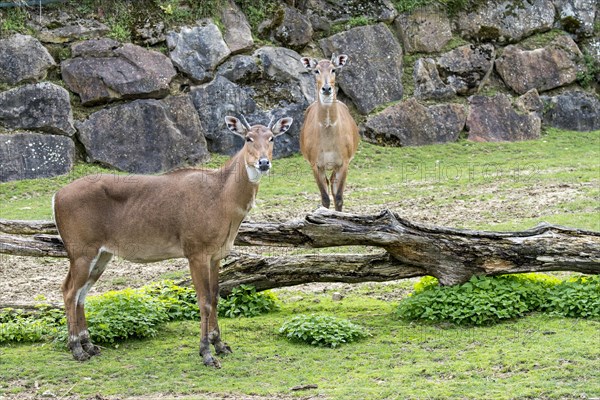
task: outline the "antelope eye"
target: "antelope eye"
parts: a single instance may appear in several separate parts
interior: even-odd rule
[[[246,142],[251,142],[255,141],[250,137],[248,136],[245,138]]]
[[[268,141],[271,142],[273,142],[274,139],[273,136],[271,136]]]
[[[331,73],[335,74],[336,73],[336,69],[332,69],[331,72]]]
[[[314,70],[314,73],[318,75],[319,73],[320,75],[320,71],[318,70]]]

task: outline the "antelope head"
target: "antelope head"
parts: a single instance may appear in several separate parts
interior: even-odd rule
[[[273,148],[274,138],[288,131],[293,121],[292,117],[286,117],[279,119],[273,126],[272,119],[268,126],[258,124],[251,126],[242,115],[243,122],[239,119],[228,115],[225,119],[228,129],[245,140],[245,144],[242,150],[243,158],[248,176],[251,182],[255,183],[259,181],[262,176],[268,174],[271,168],[271,164]]]
[[[322,105],[329,105],[336,101],[335,83],[336,75],[336,71],[347,63],[348,56],[344,54],[336,56],[335,53],[330,60],[323,60],[319,61],[305,57],[300,60],[306,68],[314,73],[316,80],[317,97]]]

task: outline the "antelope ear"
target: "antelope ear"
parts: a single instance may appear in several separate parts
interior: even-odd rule
[[[235,134],[243,138],[245,138],[246,132],[247,134],[247,129],[243,123],[237,118],[230,116],[226,116],[225,119],[226,124],[228,129]]]
[[[310,70],[314,69],[317,65],[318,63],[316,59],[312,59],[305,57],[301,58],[301,60],[302,63],[306,69]]]
[[[277,136],[282,134],[288,131],[293,121],[293,118],[289,117],[284,117],[277,121],[271,130],[273,132],[274,136]]]
[[[348,56],[344,54],[342,54],[337,56],[333,55],[331,61],[332,64],[339,68],[344,66],[347,62],[348,58]]]

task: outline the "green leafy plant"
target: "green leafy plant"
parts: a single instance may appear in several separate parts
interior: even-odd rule
[[[400,318],[412,320],[426,320],[436,322],[446,321],[462,324],[484,325],[522,316],[538,309],[544,303],[547,288],[556,285],[558,281],[548,278],[542,278],[535,274],[526,276],[506,275],[498,277],[473,277],[466,283],[458,286],[446,287],[435,286],[434,281],[429,278],[420,284],[417,288],[416,294],[402,301],[397,310],[397,314]]]
[[[259,292],[252,286],[242,284],[238,287],[234,288],[229,296],[219,301],[218,310],[219,316],[226,317],[251,317],[270,312],[278,309],[277,299],[275,295],[269,291]]]
[[[312,314],[310,315],[299,315],[285,322],[279,330],[280,334],[293,341],[298,341],[317,346],[322,346],[335,348],[342,344],[352,342],[356,340],[367,336],[366,331],[361,327],[347,320],[329,316]]]
[[[92,340],[97,342],[112,343],[117,340],[132,337],[142,338],[155,335],[157,325],[168,320],[168,314],[164,303],[151,296],[132,289],[127,289],[119,291],[111,291],[99,296],[90,296],[86,308],[86,312],[90,335]]]
[[[165,306],[169,320],[199,320],[200,318],[196,294],[195,290],[189,287],[184,287],[176,285],[171,279],[158,282],[152,283],[141,289],[143,293],[147,294],[159,300]]]
[[[553,316],[580,318],[600,318],[600,276],[596,276],[586,277],[579,277],[565,281],[548,289],[546,302],[542,305],[541,309]]]

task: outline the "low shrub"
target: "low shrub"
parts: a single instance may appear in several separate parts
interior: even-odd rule
[[[473,277],[465,284],[449,287],[437,286],[435,281],[429,277],[415,285],[415,294],[402,301],[396,311],[399,318],[411,320],[426,320],[436,322],[446,321],[462,324],[484,325],[518,317],[539,309],[545,301],[547,290],[558,284],[559,280],[539,274],[526,274],[521,276],[517,275],[507,275],[496,277]]]
[[[299,315],[285,322],[279,330],[280,334],[293,341],[298,341],[317,346],[322,346],[335,348],[344,343],[349,343],[367,336],[366,331],[361,327],[345,319],[340,319],[335,317],[310,314],[312,315]]]
[[[96,342],[112,343],[118,340],[133,337],[140,338],[153,336],[157,333],[156,326],[169,319],[166,306],[160,300],[142,292],[131,289],[127,289],[119,291],[113,291],[97,296],[90,296],[86,304],[86,313],[91,339]]]
[[[567,280],[548,289],[546,301],[542,306],[541,309],[553,316],[580,318],[600,318],[600,275],[586,277],[579,277]]]
[[[189,287],[184,287],[176,285],[171,279],[158,282],[152,283],[142,288],[142,292],[155,298],[162,302],[166,309],[169,320],[199,320],[200,316],[196,293],[194,289]]]
[[[0,310],[0,343],[9,342],[36,342],[53,337],[57,334],[60,326],[64,324],[65,319],[63,310],[52,308],[46,305],[42,304],[36,306],[35,310],[28,311],[18,310],[7,308]]]
[[[279,307],[277,303],[277,298],[271,291],[257,292],[255,287],[243,284],[238,287],[234,288],[229,296],[219,301],[218,310],[218,315],[224,317],[251,317],[277,310]]]

